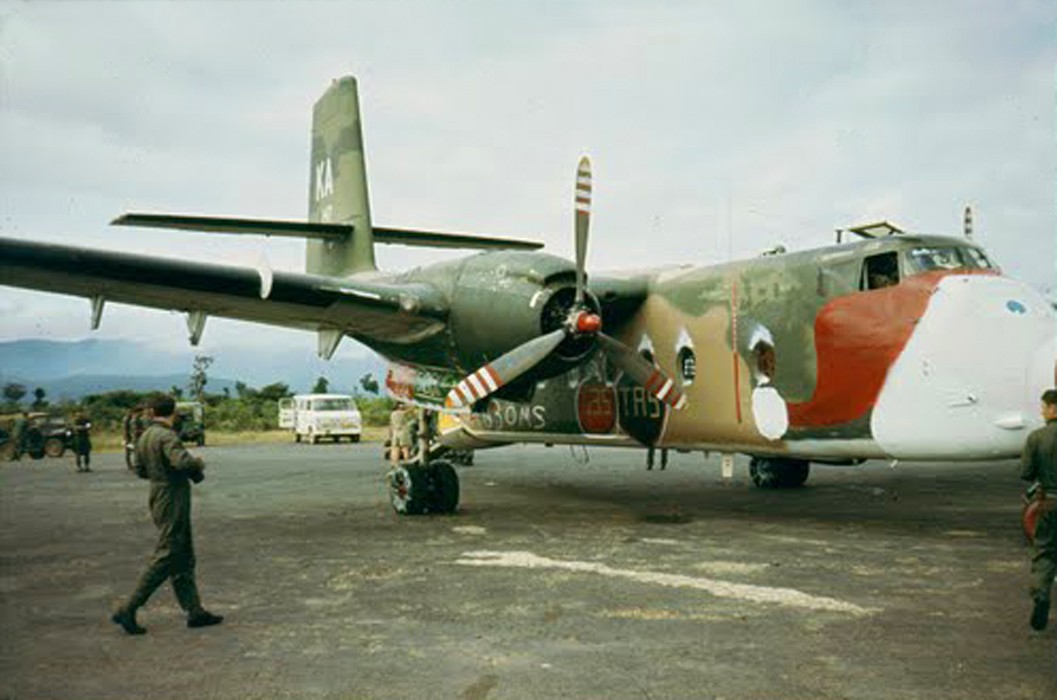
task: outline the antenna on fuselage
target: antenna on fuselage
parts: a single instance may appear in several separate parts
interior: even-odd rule
[[[971,206],[967,205],[964,211],[964,217],[963,228],[965,237],[971,241],[973,238],[973,218]]]

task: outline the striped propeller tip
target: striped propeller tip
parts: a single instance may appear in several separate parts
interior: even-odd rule
[[[493,393],[503,386],[503,382],[491,365],[485,365],[464,379],[451,389],[446,398],[445,404],[455,408],[460,408],[474,403]]]

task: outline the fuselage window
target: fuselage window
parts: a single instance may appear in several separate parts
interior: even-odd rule
[[[753,349],[757,371],[759,375],[769,381],[773,380],[776,372],[776,355],[774,347],[769,343],[765,341],[760,341]]]
[[[696,356],[691,348],[685,347],[679,351],[678,358],[678,367],[684,383],[688,385],[692,383],[696,376]]]
[[[880,289],[898,284],[900,279],[899,274],[898,255],[894,252],[883,253],[867,257],[864,261],[863,271],[862,288],[868,290]]]

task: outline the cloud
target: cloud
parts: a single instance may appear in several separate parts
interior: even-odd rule
[[[959,233],[963,205],[975,206],[979,238],[1012,275],[1052,290],[1054,265],[1052,28],[1057,10],[1046,2],[899,3],[514,3],[94,3],[6,4],[0,11],[0,232],[6,235],[250,264],[262,248],[276,267],[300,269],[304,255],[297,243],[108,228],[106,221],[124,210],[143,210],[300,218],[306,212],[310,107],[332,78],[351,72],[359,76],[374,219],[381,224],[539,237],[558,255],[571,252],[572,173],[580,153],[591,152],[596,165],[596,202],[591,257],[593,269],[708,261],[755,253],[780,241],[797,248],[828,244],[834,228],[885,217],[913,230]],[[39,331],[75,338],[87,327],[85,302],[2,289],[0,303],[17,307],[0,325],[0,339]],[[146,328],[169,341],[177,338],[167,314],[129,309],[107,333]],[[387,266],[400,268],[452,255],[382,247],[378,257]],[[206,337],[222,338],[224,325],[211,322]]]

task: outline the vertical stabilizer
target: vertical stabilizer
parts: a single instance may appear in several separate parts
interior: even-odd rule
[[[308,241],[306,251],[306,272],[335,276],[346,276],[357,272],[376,269],[375,262],[357,85],[355,78],[348,76],[335,81],[315,105],[313,112],[309,196],[309,221],[320,223],[345,223],[354,226],[352,237],[346,241]]]

